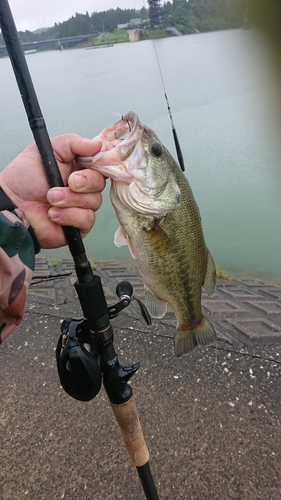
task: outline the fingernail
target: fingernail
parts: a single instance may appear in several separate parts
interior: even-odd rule
[[[86,186],[87,184],[87,179],[84,175],[78,174],[74,174],[74,182],[77,189],[80,189]]]
[[[49,218],[53,220],[61,218],[60,217],[60,211],[55,208],[50,208],[48,212]]]
[[[64,200],[65,196],[65,191],[61,189],[54,189],[49,192],[50,200],[53,203],[59,202],[63,200]]]

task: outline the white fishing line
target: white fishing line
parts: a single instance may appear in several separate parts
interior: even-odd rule
[[[121,121],[123,115],[121,113],[117,112],[113,112],[113,115],[117,116]]]

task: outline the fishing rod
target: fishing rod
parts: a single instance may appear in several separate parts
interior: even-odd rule
[[[149,455],[142,431],[132,389],[128,382],[140,366],[138,362],[128,366],[120,366],[113,344],[113,329],[109,321],[133,301],[133,286],[125,281],[118,284],[116,290],[119,301],[108,308],[100,277],[94,274],[87,257],[79,230],[72,227],[63,227],[65,237],[74,262],[77,279],[75,286],[84,316],[80,319],[69,318],[64,320],[61,327],[61,333],[56,350],[57,367],[62,386],[69,395],[81,401],[89,401],[97,395],[101,387],[102,380],[131,461],[136,467],[147,500],[159,500],[149,464]],[[51,187],[63,187],[64,184],[54,154],[44,118],[42,114],[17,31],[8,0],[0,0],[0,26],[33,136],[39,151],[48,182]]]

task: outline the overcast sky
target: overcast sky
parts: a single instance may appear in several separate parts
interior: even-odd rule
[[[138,10],[145,6],[147,9],[148,5],[146,0],[9,0],[9,2],[18,31],[23,31],[28,30],[33,31],[39,28],[46,27],[52,27],[55,22],[62,22],[68,19],[77,12],[84,14],[88,11],[89,13],[102,11],[119,7],[122,9],[129,8]]]

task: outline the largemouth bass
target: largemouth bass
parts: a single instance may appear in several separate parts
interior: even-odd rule
[[[174,340],[175,353],[178,357],[193,350],[195,346],[208,344],[216,341],[216,334],[212,325],[204,316],[201,309],[201,300],[202,286],[209,295],[214,294],[216,278],[215,266],[211,255],[205,243],[199,211],[188,181],[170,154],[152,130],[142,124],[135,113],[129,112],[119,121],[101,132],[95,139],[102,142],[102,150],[93,157],[78,157],[77,161],[86,168],[93,168],[111,179],[110,198],[121,226],[116,232],[114,241],[117,246],[128,245],[132,256],[136,261],[141,276],[145,286],[146,306],[152,317],[160,318],[165,315],[168,303],[177,317],[177,324]]]

